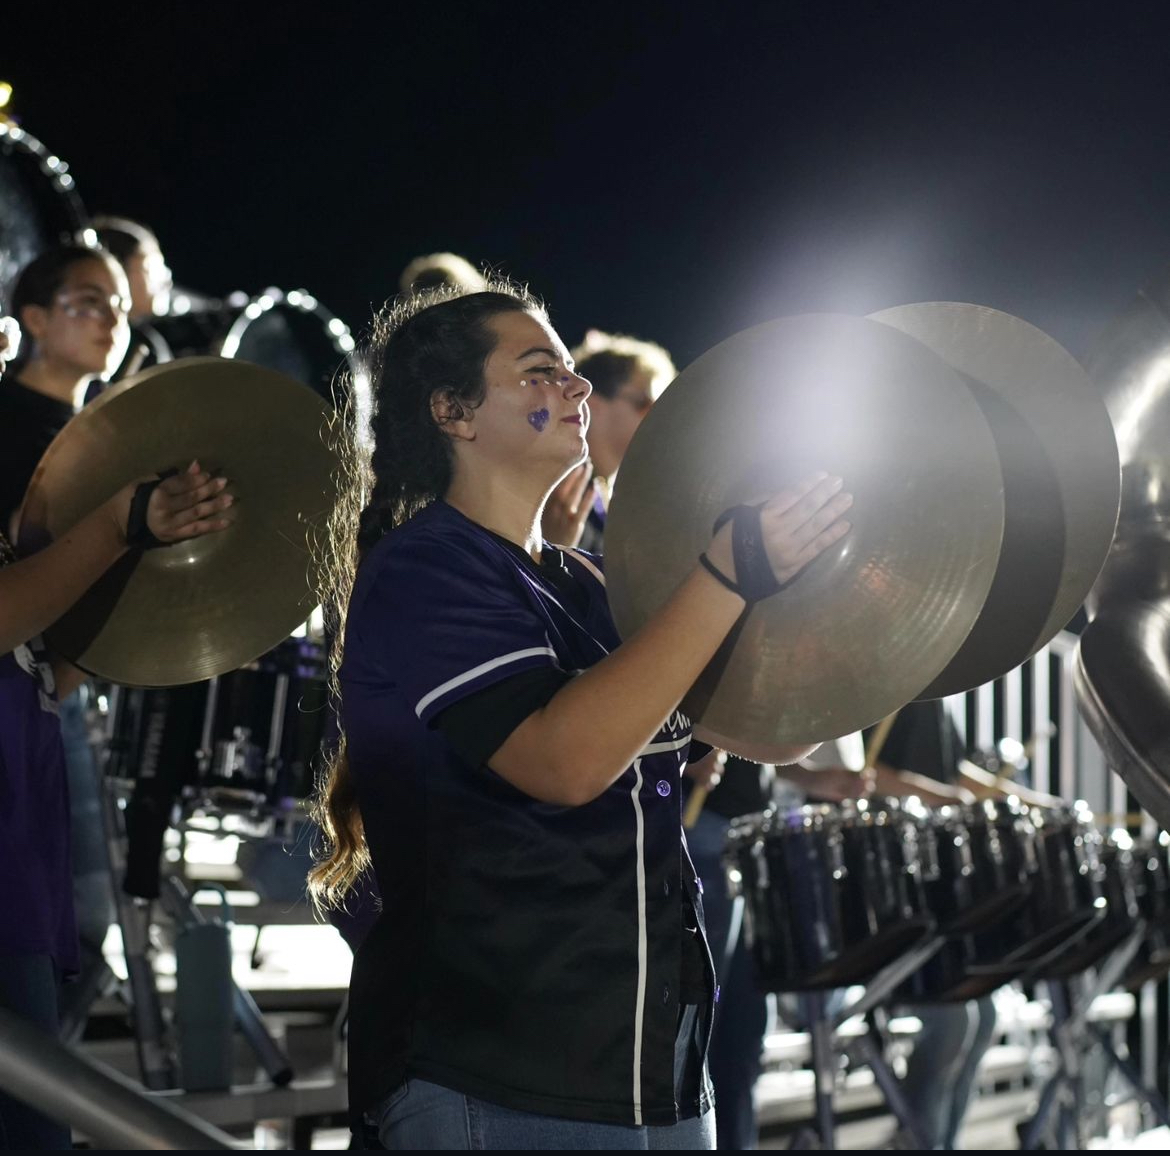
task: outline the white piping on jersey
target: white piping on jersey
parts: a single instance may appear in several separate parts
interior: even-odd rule
[[[591,572],[600,584],[605,588],[606,582],[604,575],[595,564],[582,554],[574,549],[566,548],[564,552],[570,555]]]
[[[649,755],[680,750],[688,746],[692,740],[692,736],[688,733],[685,737],[673,741],[653,743],[646,746],[640,753],[639,758]]]
[[[497,668],[526,658],[546,655],[556,659],[556,652],[550,647],[534,647],[510,653],[488,661],[444,683],[427,694],[416,704],[416,715],[421,718],[426,708],[437,699],[457,687]]]
[[[642,1126],[641,1074],[642,1066],[642,1041],[648,965],[644,818],[640,800],[640,792],[643,782],[640,757],[634,760],[635,783],[631,793],[636,822],[638,925],[638,973],[634,1029],[633,1082],[633,1106],[635,1126]]]

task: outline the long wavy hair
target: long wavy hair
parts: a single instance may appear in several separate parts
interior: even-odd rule
[[[458,420],[482,404],[485,394],[484,366],[497,341],[488,321],[504,313],[527,312],[545,320],[544,306],[523,287],[495,277],[481,293],[449,286],[397,298],[376,317],[366,363],[370,382],[368,429],[360,405],[353,404],[339,415],[335,438],[342,472],[339,499],[330,517],[322,564],[321,600],[333,639],[330,657],[330,683],[334,706],[341,704],[338,674],[342,660],[347,610],[358,566],[365,555],[384,535],[445,494],[451,483],[454,460],[452,442],[433,416],[432,403],[436,393],[448,401],[452,420]],[[310,896],[319,911],[342,906],[349,891],[370,862],[357,796],[347,758],[344,730],[340,728],[339,739],[319,777],[312,810],[324,836],[308,880]]]

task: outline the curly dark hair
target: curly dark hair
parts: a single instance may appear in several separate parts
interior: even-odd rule
[[[432,404],[436,394],[445,398],[455,421],[483,403],[485,395],[484,367],[497,342],[488,321],[503,313],[526,312],[546,320],[544,306],[522,286],[496,279],[481,293],[448,286],[400,297],[387,305],[375,320],[371,345],[366,359],[371,385],[368,429],[362,429],[356,405],[340,418],[337,441],[343,473],[340,498],[331,516],[323,572],[322,601],[334,638],[330,662],[332,691],[337,697],[346,613],[358,563],[384,535],[445,494],[451,483],[454,457],[451,441],[434,418]],[[313,810],[325,836],[321,855],[309,876],[309,892],[319,909],[339,906],[370,860],[342,736],[319,781]]]

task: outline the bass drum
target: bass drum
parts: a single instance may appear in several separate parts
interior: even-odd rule
[[[187,299],[180,293],[175,298],[176,307],[170,315],[154,319],[151,326],[173,357],[210,355],[243,360],[279,371],[309,386],[333,404],[337,404],[349,389],[349,382],[358,370],[354,340],[348,326],[305,290],[282,291],[273,287],[251,298],[236,293],[223,302],[212,302],[182,309]]]
[[[67,164],[54,155],[38,140],[17,126],[0,122],[0,306],[7,307],[17,276],[28,263],[44,252],[61,244],[94,242],[95,238],[85,236],[89,217],[76,190]]]

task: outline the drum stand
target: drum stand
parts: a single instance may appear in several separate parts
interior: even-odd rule
[[[1101,1047],[1110,1068],[1122,1076],[1163,1127],[1170,1127],[1170,1114],[1164,1101],[1157,1091],[1144,1085],[1135,1064],[1117,1053],[1106,1031],[1088,1021],[1089,1010],[1097,997],[1113,989],[1131,962],[1147,932],[1145,922],[1139,922],[1138,926],[1104,963],[1094,982],[1074,1006],[1069,980],[1046,980],[1052,1008],[1051,1034],[1057,1055],[1057,1068],[1043,1088],[1036,1113],[1021,1134],[1021,1150],[1043,1149],[1046,1136],[1051,1131],[1055,1147],[1068,1150],[1084,1148],[1079,1107],[1082,1102],[1082,1056],[1095,1044]]]
[[[833,1102],[839,1054],[843,1051],[834,1034],[845,1021],[859,1015],[867,1017],[867,1032],[849,1046],[859,1060],[870,1068],[888,1106],[904,1132],[918,1147],[922,1147],[917,1123],[901,1089],[898,1079],[886,1061],[873,1020],[873,1011],[887,1001],[896,989],[934,955],[944,943],[944,936],[934,936],[923,941],[880,971],[868,982],[862,996],[830,1018],[826,1007],[825,991],[801,992],[801,1003],[811,1043],[815,1098],[815,1127],[804,1126],[793,1138],[789,1148],[833,1150],[836,1146]]]
[[[103,783],[103,812],[117,907],[117,918],[123,941],[135,1039],[144,1087],[155,1092],[180,1087],[179,1073],[167,1029],[150,956],[151,901],[130,897],[118,883],[125,873],[126,859],[122,823],[113,782],[108,779]],[[263,1069],[276,1087],[288,1085],[294,1074],[287,1055],[272,1037],[252,996],[232,979],[234,1019]],[[168,874],[163,881],[161,899],[163,909],[178,923],[200,921],[200,917],[182,881]]]

